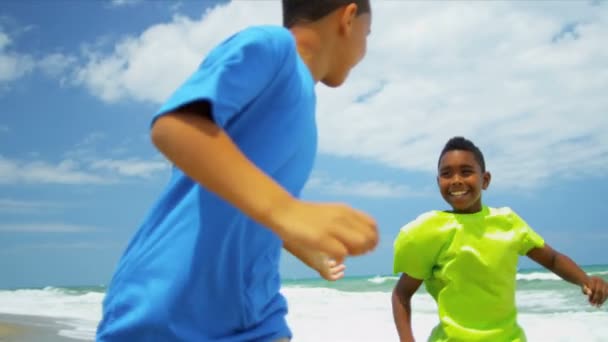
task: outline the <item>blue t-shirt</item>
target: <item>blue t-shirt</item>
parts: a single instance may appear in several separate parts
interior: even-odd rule
[[[145,219],[119,262],[103,303],[103,318],[98,327],[97,340],[104,341],[267,341],[292,336],[285,320],[288,305],[280,293],[279,260],[283,243],[276,234],[255,222],[234,207],[199,185],[175,167],[167,189]],[[315,159],[317,140],[314,81],[308,69],[298,55],[293,37],[287,29],[276,26],[259,26],[246,29],[229,38],[212,50],[197,70],[170,98],[162,107],[155,118],[193,101],[206,100],[211,103],[213,120],[224,129],[249,159],[294,195],[298,196],[310,173]]]

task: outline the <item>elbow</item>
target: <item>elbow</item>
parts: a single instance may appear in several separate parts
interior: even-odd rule
[[[392,302],[393,306],[397,305],[401,305],[405,306],[405,305],[409,304],[409,297],[406,297],[401,294],[397,287],[395,287],[392,292]]]
[[[168,140],[168,136],[169,134],[167,125],[166,121],[164,117],[161,117],[156,120],[152,126],[150,133],[150,139],[152,143],[158,150],[162,151],[166,145]]]
[[[554,252],[550,257],[548,263],[547,268],[552,271],[556,271],[555,270],[558,264],[560,256],[560,253],[556,252]]]

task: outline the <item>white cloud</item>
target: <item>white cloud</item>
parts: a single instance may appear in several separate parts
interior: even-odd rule
[[[37,67],[50,77],[56,78],[58,77],[62,80],[67,80],[65,73],[71,70],[70,69],[77,61],[76,57],[59,53],[54,53],[44,57],[37,62]]]
[[[87,52],[88,61],[84,66],[76,71],[76,84],[81,84],[86,87],[95,95],[108,102],[113,102],[126,99],[132,99],[157,103],[163,101],[200,63],[203,57],[214,46],[226,37],[253,22],[260,23],[276,23],[281,14],[275,2],[250,2],[244,1],[224,6],[220,6],[195,20],[178,15],[169,23],[163,23],[152,26],[136,37],[127,37],[115,44],[112,54],[107,55],[93,50]],[[252,16],[252,9],[257,15]]]
[[[4,223],[0,225],[0,233],[80,233],[97,232],[103,230],[96,227],[77,225],[62,223],[18,223],[10,224]]]
[[[115,7],[119,7],[132,6],[143,2],[143,0],[110,0],[110,6]]]
[[[9,36],[8,38],[8,35],[2,32],[0,32],[0,50],[4,50],[9,44],[10,46],[11,40]]]
[[[0,27],[0,85],[9,83],[17,80],[31,73],[39,70],[48,76],[54,78],[58,78],[62,84],[73,77],[70,73],[72,72],[77,61],[77,57],[60,53],[53,53],[39,57],[32,54],[16,51],[12,48],[13,38]],[[32,30],[32,27],[24,27],[16,31],[15,37]]]
[[[7,33],[3,32],[0,27],[0,84],[16,80],[33,71],[35,66],[35,61],[29,54],[21,54],[17,52],[11,51],[10,47],[12,43],[12,40]]]
[[[54,184],[77,185],[87,184],[94,185],[110,185],[130,180],[147,179],[167,172],[170,168],[170,163],[162,158],[146,159],[132,156],[131,149],[124,150],[124,145],[128,143],[130,138],[112,147],[108,147],[109,151],[100,150],[100,145],[107,142],[105,133],[99,132],[92,132],[86,136],[72,148],[65,152],[59,161],[50,161],[41,157],[39,153],[33,153],[26,159],[11,159],[0,155],[0,184]],[[0,198],[0,211],[3,206]],[[116,158],[120,154],[122,158]]]
[[[92,170],[106,170],[111,171],[123,176],[128,176],[149,177],[158,172],[166,170],[168,166],[167,162],[163,161],[149,161],[132,158],[132,159],[119,160],[111,159],[102,159],[93,161],[90,166]]]
[[[367,58],[352,74],[348,84],[338,90],[319,87],[319,107],[320,151],[328,155],[357,157],[394,167],[416,171],[434,171],[438,153],[447,139],[455,135],[471,137],[485,152],[496,186],[527,188],[556,178],[605,175],[608,170],[608,118],[608,70],[606,62],[608,58],[608,6],[594,6],[581,2],[478,2],[474,3],[387,1],[374,3],[374,20]],[[193,19],[177,16],[170,22],[154,25],[138,35],[117,42],[111,54],[93,51],[88,56],[88,62],[77,71],[77,81],[103,100],[110,102],[128,99],[160,103],[188,76],[210,49],[224,37],[250,24],[280,23],[279,2],[235,1],[228,5],[216,8],[200,18]]]
[[[17,200],[9,198],[0,198],[0,213],[4,212],[14,214],[31,213],[35,213],[50,210],[56,210],[63,207],[63,205],[56,203],[52,202],[36,201],[29,201]]]
[[[314,190],[318,192],[331,195],[348,196],[371,198],[401,198],[427,195],[427,193],[414,190],[405,185],[382,181],[375,180],[361,181],[349,181],[332,179],[325,177],[314,176],[306,183],[305,191],[310,190]]]
[[[137,178],[147,178],[158,172],[168,170],[169,166],[165,161],[144,160],[133,158],[122,160],[94,159],[83,160],[65,159],[57,163],[39,160],[31,161],[24,161],[8,159],[0,156],[0,184],[13,184],[17,183],[34,184],[57,184],[76,185],[85,184],[104,185],[118,183],[126,177]]]
[[[604,95],[608,82],[608,72],[605,68],[608,46],[601,42],[608,33],[607,17],[592,15],[592,9],[579,16],[560,13],[553,16],[520,8],[513,3],[477,3],[473,6],[464,6],[460,3],[430,3],[406,10],[398,10],[403,4],[391,1],[374,12],[378,24],[370,41],[369,58],[353,73],[350,86],[336,91],[321,90],[319,122],[322,152],[335,155],[362,157],[404,169],[434,171],[438,154],[447,139],[455,135],[464,135],[471,138],[485,151],[489,167],[494,172],[494,186],[531,186],[555,176],[569,176],[575,173],[604,174],[608,167],[608,146],[605,131],[608,127],[608,98]],[[578,41],[567,37],[554,44],[551,40],[565,24],[577,20],[581,21]],[[362,103],[353,102],[355,97],[380,83],[384,84],[382,90],[375,96]]]
[[[68,159],[55,163],[50,163],[46,161],[21,161],[8,159],[0,156],[0,183],[8,184],[23,183],[30,184],[34,183],[53,184],[69,184],[73,185],[84,184],[107,184],[112,182],[111,180],[98,175],[83,171],[80,164],[73,160]]]

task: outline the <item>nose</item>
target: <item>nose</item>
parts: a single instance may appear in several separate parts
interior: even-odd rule
[[[462,184],[462,177],[461,179],[460,175],[455,175],[452,177],[451,184],[454,185],[458,185]]]

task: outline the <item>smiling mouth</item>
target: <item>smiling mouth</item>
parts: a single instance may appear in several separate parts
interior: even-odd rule
[[[465,195],[469,193],[469,191],[451,191],[448,193],[452,196],[456,197],[460,197]]]

